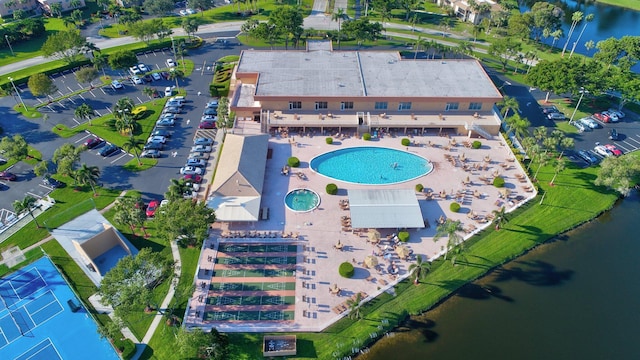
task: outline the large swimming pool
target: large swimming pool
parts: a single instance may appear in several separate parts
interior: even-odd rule
[[[310,162],[311,169],[327,177],[346,182],[371,185],[390,184],[405,182],[428,174],[433,168],[432,164],[426,159],[412,153],[395,149],[376,147],[352,147],[328,152],[315,157]]]

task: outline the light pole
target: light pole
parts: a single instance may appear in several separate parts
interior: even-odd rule
[[[26,112],[26,110],[27,108],[20,93],[16,87],[12,77],[8,77],[12,85],[14,90],[18,96],[23,107]]]
[[[502,86],[501,85],[498,89],[500,92],[504,86],[509,85],[509,86],[513,84],[511,83],[510,82],[505,80]]]
[[[15,55],[10,42],[7,34],[5,34],[5,39],[7,43],[12,54],[12,56],[16,56]]]
[[[581,87],[581,91],[580,89],[581,95],[577,104],[573,112],[569,121],[571,124],[577,111],[579,107],[585,93],[587,93],[589,92],[583,89],[585,88]]]

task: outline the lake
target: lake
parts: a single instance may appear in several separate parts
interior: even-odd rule
[[[484,359],[640,359],[640,348],[636,343],[640,328],[640,291],[639,270],[640,238],[637,233],[640,197],[635,193],[630,197],[622,201],[610,212],[551,243],[542,246],[506,265],[504,271],[497,271],[478,281],[466,286],[457,294],[433,310],[409,320],[404,328],[376,343],[360,360],[447,359],[477,358]]]

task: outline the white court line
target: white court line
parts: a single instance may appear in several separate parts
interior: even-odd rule
[[[27,286],[37,279],[38,278],[35,278],[23,285],[18,287],[19,288],[14,288],[14,290],[17,296],[21,299],[23,298],[19,296],[17,291],[16,290],[16,289],[20,289],[26,286]],[[40,279],[46,284],[43,277],[41,275],[37,269],[38,268],[32,268],[39,274],[37,274]],[[13,286],[10,280],[11,287],[12,286],[13,288]],[[29,270],[28,273],[31,273],[31,270]],[[33,294],[34,293],[30,294],[29,295],[29,296]],[[30,194],[28,191],[27,194]],[[32,194],[30,195],[34,195],[36,194]]]
[[[2,335],[2,336],[5,340],[6,344],[5,346],[9,344],[11,342],[9,342],[7,337],[6,337],[4,332],[0,326],[0,335]]]

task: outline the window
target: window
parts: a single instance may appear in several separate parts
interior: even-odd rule
[[[412,105],[411,102],[400,102],[398,108],[398,110],[402,111],[403,110],[410,110]]]
[[[290,102],[289,103],[289,108],[290,110],[297,109],[302,109],[301,102],[297,101],[292,101]]]
[[[386,102],[375,102],[375,109],[378,110],[386,110],[388,106],[388,103]]]
[[[328,107],[328,103],[326,102],[316,102],[315,104],[315,108],[316,110],[323,109],[327,109]]]
[[[459,106],[459,103],[447,103],[445,109],[445,111],[458,110]]]
[[[352,109],[354,108],[354,103],[352,102],[341,102],[341,110]]]
[[[478,102],[471,102],[469,105],[469,110],[481,110],[482,106],[482,103]]]

